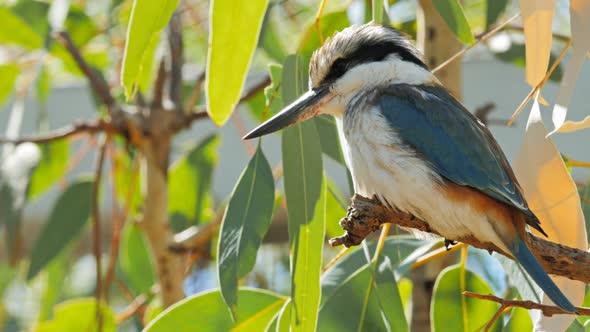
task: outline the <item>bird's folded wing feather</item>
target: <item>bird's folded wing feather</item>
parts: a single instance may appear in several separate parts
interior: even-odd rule
[[[395,84],[384,89],[377,95],[376,100],[389,124],[406,144],[432,165],[439,175],[456,184],[474,188],[498,200],[515,207],[533,217],[522,194],[513,172],[504,154],[486,127],[462,105],[443,87],[438,86]]]

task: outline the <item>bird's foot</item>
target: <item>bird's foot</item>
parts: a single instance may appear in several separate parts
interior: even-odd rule
[[[444,244],[447,251],[451,250],[450,249],[450,246],[453,246],[457,244],[458,242],[453,240],[445,239]]]

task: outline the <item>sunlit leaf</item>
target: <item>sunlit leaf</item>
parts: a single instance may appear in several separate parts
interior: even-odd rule
[[[526,54],[525,45],[521,44],[512,43],[509,49],[503,52],[494,53],[494,57],[495,56],[502,61],[510,63],[525,70],[526,65],[525,52]],[[549,80],[556,82],[561,81],[563,74],[562,65],[559,63],[551,75],[550,74]],[[550,55],[549,64],[552,65],[557,57],[551,53]]]
[[[133,289],[138,293],[143,294],[149,294],[152,286],[156,283],[156,276],[153,262],[148,249],[146,241],[142,232],[137,224],[129,222],[123,231],[121,239],[121,243],[119,252],[121,268]]]
[[[237,304],[238,280],[251,271],[254,265],[259,247],[271,223],[274,201],[274,180],[271,168],[259,144],[258,149],[248,164],[237,183],[232,194],[223,220],[219,237],[218,262],[218,269],[221,292],[225,301],[233,312]]]
[[[164,0],[160,1],[144,0],[134,0],[127,35],[123,59],[123,64],[121,74],[121,80],[124,87],[126,96],[128,99],[132,97],[137,89],[145,87],[151,75],[154,53],[159,40],[160,33],[168,23],[174,11],[178,7],[179,0]]]
[[[271,292],[257,289],[240,289],[238,293],[239,302],[235,310],[237,319],[234,323],[219,291],[211,291],[198,294],[180,301],[168,308],[150,323],[143,331],[148,332],[195,331],[263,331],[285,302],[285,298]]]
[[[29,189],[28,196],[30,200],[34,199],[51,187],[55,182],[63,176],[66,169],[69,156],[69,142],[66,140],[58,140],[45,144],[38,144],[41,152],[41,159],[39,164],[34,171]]]
[[[213,135],[206,138],[171,166],[169,174],[168,194],[169,212],[172,217],[173,228],[179,231],[186,228],[191,225],[197,224],[206,221],[207,217],[212,214],[211,207],[210,188],[213,169],[216,165],[218,160],[217,151],[220,139],[217,135]]]
[[[44,39],[49,34],[49,23],[48,18],[49,4],[45,2],[32,0],[22,0],[16,2],[15,5],[10,7],[10,10],[17,15],[33,29],[37,33],[39,37]]]
[[[36,325],[32,330],[34,332],[53,332],[57,331],[64,332],[76,332],[80,331],[93,332],[98,332],[98,325],[96,319],[96,309],[97,303],[94,298],[80,298],[66,301],[55,306],[53,318],[52,320],[42,322]],[[101,306],[102,318],[102,332],[114,332],[116,328],[115,316],[112,309],[103,303]]]
[[[250,62],[254,53],[268,0],[253,1],[211,0],[210,37],[207,68],[207,110],[214,123],[219,126],[225,123],[234,109],[239,99],[246,77]]]
[[[432,3],[447,25],[459,40],[465,44],[473,44],[475,41],[474,37],[461,5],[458,0],[439,0],[431,2]]]
[[[34,244],[31,254],[31,261],[27,275],[27,279],[31,279],[55,257],[61,252],[68,243],[78,236],[89,217],[91,211],[92,191],[93,181],[89,180],[80,180],[71,184],[60,196],[54,206],[47,222],[44,226]]]
[[[404,311],[391,262],[388,256],[381,256],[376,271],[372,272],[373,266],[365,260],[365,264],[350,274],[329,294],[325,294],[325,298],[320,309],[318,331],[383,331],[387,330],[394,331],[408,331],[408,325],[405,319]]]
[[[343,230],[339,224],[340,219],[346,215],[346,210],[339,200],[341,195],[334,183],[333,183],[326,178],[328,181],[328,192],[326,204],[326,230],[327,236],[331,237],[331,238],[340,236],[343,234]]]
[[[570,0],[571,31],[572,37],[573,55],[567,65],[553,109],[552,120],[556,131],[564,124],[568,107],[574,91],[574,87],[579,74],[586,59],[586,55],[590,50],[590,2],[583,0]]]
[[[465,275],[464,284],[461,280],[462,269],[458,264],[447,268],[440,273],[434,287],[431,309],[431,318],[433,330],[437,332],[446,331],[473,331],[482,330],[493,316],[499,306],[497,303],[464,296],[462,291],[469,291],[480,294],[492,294],[492,291],[488,284],[476,274],[468,270],[464,271]],[[499,331],[501,325],[496,322],[492,328],[492,331]]]
[[[0,20],[2,23],[2,29],[0,29],[0,43],[5,44],[16,44],[27,49],[37,49],[43,46],[43,40],[28,24],[19,17],[14,14],[6,7],[0,7]]]
[[[587,251],[588,246],[585,223],[577,187],[566,167],[559,151],[547,133],[541,118],[539,102],[535,98],[527,125],[524,142],[514,164],[514,170],[517,178],[524,191],[525,197],[530,208],[539,219],[544,230],[554,242]],[[584,292],[584,283],[560,277],[552,277],[564,295],[575,305],[579,305],[583,300]],[[561,317],[543,318],[538,322],[547,330],[562,330],[571,324],[572,317],[565,315],[558,315]],[[547,303],[548,299],[545,295],[543,303]],[[533,233],[540,234],[533,229]],[[533,318],[536,326],[537,321]]]
[[[524,32],[526,44],[526,80],[529,85],[536,86],[540,83],[547,71],[552,43],[552,23],[555,10],[555,0],[536,0],[534,1],[519,1],[522,19],[524,26]]]
[[[0,80],[0,111],[4,108],[1,107],[8,97],[12,94],[16,80],[20,71],[18,66],[14,64],[9,64],[5,65],[0,65],[0,77],[2,77],[2,80]]]
[[[530,315],[526,309],[520,308],[513,308],[509,319],[507,323],[502,330],[502,332],[512,332],[531,331],[533,330],[533,326]]]
[[[302,32],[302,37],[299,42],[299,52],[303,59],[303,65],[305,68],[304,72],[307,72],[307,67],[310,59],[313,52],[321,46],[321,42],[320,37],[317,31],[317,27],[312,23],[307,26],[304,32]],[[324,38],[331,37],[336,31],[340,31],[349,26],[350,22],[346,11],[336,11],[338,12],[327,13],[323,15],[320,21],[320,29],[321,33]]]

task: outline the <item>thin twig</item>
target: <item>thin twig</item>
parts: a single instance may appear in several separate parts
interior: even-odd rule
[[[122,323],[136,314],[143,308],[144,308],[147,303],[149,299],[147,295],[142,294],[137,297],[125,308],[120,312],[117,313],[115,319],[118,324]]]
[[[538,85],[534,87],[517,109],[512,116],[508,122],[506,126],[511,126],[514,121],[518,116],[524,108],[533,97],[533,96],[537,94],[544,85],[558,65],[561,61],[563,57],[567,52],[567,51],[572,44],[572,38],[566,44],[561,52],[551,67],[547,72],[544,77],[539,83]]]
[[[206,72],[203,70],[197,77],[195,81],[194,86],[188,101],[186,104],[185,109],[185,113],[189,113],[193,110],[194,106],[198,103],[200,95],[201,95],[206,76]]]
[[[161,58],[157,74],[154,83],[152,103],[152,107],[158,107],[162,106],[163,95],[164,91],[164,87],[167,75],[166,71],[166,67],[165,58]]]
[[[110,89],[106,81],[92,69],[82,56],[79,49],[74,43],[70,36],[65,30],[56,34],[56,38],[68,51],[73,58],[79,68],[85,75],[88,79],[91,86],[102,102],[108,107],[115,106],[115,101],[110,92]]]
[[[550,317],[557,314],[574,315],[575,313],[564,310],[556,306],[541,304],[526,300],[509,300],[500,298],[493,295],[484,295],[466,291],[462,293],[467,296],[479,299],[491,301],[496,302],[506,307],[518,307],[523,308],[529,310],[541,310],[544,316]],[[590,308],[576,307],[579,315],[590,316]]]
[[[100,212],[99,209],[100,188],[106,149],[108,140],[108,136],[103,136],[101,144],[98,159],[97,159],[93,190],[92,195],[93,223],[93,250],[96,261],[96,286],[95,295],[97,304],[96,308],[97,330],[102,332],[103,320],[101,307],[103,295],[102,279],[101,248]]]
[[[484,329],[484,332],[488,332],[492,327],[497,320],[508,308],[505,304],[501,304],[501,305],[495,313],[494,315],[486,325]],[[467,295],[465,291],[463,294]]]
[[[506,21],[496,27],[488,32],[477,38],[475,42],[462,49],[458,52],[442,63],[435,68],[432,72],[435,73],[448,65],[465,54],[466,52],[474,47],[480,43],[486,40],[490,37],[503,29],[511,22],[520,16],[520,13],[517,13]]]
[[[29,142],[42,144],[65,138],[72,137],[81,134],[93,134],[99,132],[115,133],[115,128],[109,123],[102,120],[96,120],[89,122],[81,122],[73,125],[69,125],[52,131],[46,134],[31,136],[25,136],[13,139],[4,137],[0,137],[0,144],[8,143],[17,144]]]

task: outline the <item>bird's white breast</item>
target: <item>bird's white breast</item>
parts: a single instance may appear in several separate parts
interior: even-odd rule
[[[377,108],[368,108],[364,110],[347,110],[344,117],[336,117],[346,162],[352,174],[355,192],[366,197],[377,196],[381,201],[426,221],[433,228],[449,239],[458,239],[464,236],[472,235],[481,240],[503,245],[490,223],[486,214],[478,211],[469,205],[450,200],[445,195],[443,180],[431,167],[408,148],[403,146],[401,139],[391,128]]]

